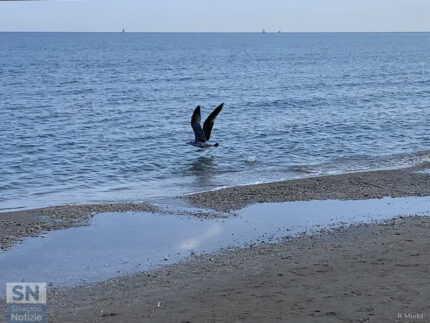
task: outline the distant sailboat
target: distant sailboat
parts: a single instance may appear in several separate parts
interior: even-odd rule
[[[125,29],[124,30],[123,28],[122,33],[125,33]]]
[[[265,29],[262,29],[262,33],[265,34],[266,33]]]

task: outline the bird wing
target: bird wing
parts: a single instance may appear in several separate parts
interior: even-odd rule
[[[225,103],[223,103],[213,110],[213,111],[207,118],[204,123],[203,128],[204,134],[207,141],[210,139],[211,133],[214,123],[215,119],[222,109],[224,104]]]
[[[191,120],[191,126],[194,132],[195,136],[195,141],[198,142],[205,142],[205,135],[203,130],[201,127],[201,119],[200,106],[197,106],[194,111]]]

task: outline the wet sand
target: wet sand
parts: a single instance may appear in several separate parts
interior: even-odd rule
[[[54,289],[48,293],[49,322],[94,322],[101,321],[124,322],[275,322],[283,321],[304,322],[429,322],[430,276],[430,219],[426,217],[408,217],[395,219],[383,224],[361,225],[287,239],[275,244],[263,243],[247,248],[228,250],[216,254],[194,257],[186,262],[139,274],[73,288]],[[430,195],[430,174],[416,172],[417,168],[348,174],[229,188],[213,192],[193,194],[184,198],[193,205],[221,211],[233,211],[252,203],[320,199],[366,199],[370,198]],[[158,209],[148,204],[129,203],[92,206],[68,206],[0,214],[0,246],[5,247],[23,237],[37,235],[44,231],[85,224],[92,214],[102,212],[136,210],[154,212]],[[404,319],[408,314],[418,315],[418,319]],[[402,313],[403,319],[398,319],[398,313]],[[0,309],[3,310],[4,302],[0,302]]]
[[[429,286],[430,274],[430,219],[426,217],[397,218],[382,224],[362,225],[293,238],[274,244],[263,243],[246,249],[229,250],[214,255],[198,256],[187,262],[165,267],[159,270],[80,287],[53,290],[48,294],[49,322],[374,322],[428,322],[430,318],[430,290]],[[398,319],[398,313],[418,315],[424,319]]]
[[[253,203],[317,200],[336,199],[363,199],[387,197],[430,196],[430,173],[419,173],[415,171],[430,168],[430,163],[419,167],[405,169],[365,172],[327,176],[234,187],[208,192],[198,193],[179,198],[188,202],[193,206],[211,209],[209,211],[185,212],[189,215],[201,217],[222,217],[227,215],[218,212],[232,212]],[[81,205],[70,205],[28,210],[0,213],[0,249],[6,249],[16,242],[25,237],[33,237],[48,231],[86,225],[91,216],[97,213],[106,212],[140,211],[153,212],[163,212],[172,213],[168,210],[162,210],[148,203],[111,203],[107,204]]]
[[[233,187],[210,192],[197,193],[186,197],[193,205],[210,208],[221,211],[227,211],[236,210],[252,203],[318,200],[335,199],[364,199],[388,197],[421,196],[430,196],[430,174],[416,172],[429,165],[422,165],[421,167],[395,170],[384,170],[325,176],[303,179],[292,180],[261,184]]]
[[[0,213],[0,249],[6,249],[21,239],[27,237],[34,237],[48,231],[55,230],[64,229],[88,224],[88,220],[95,214],[105,212],[117,212],[132,211],[155,212],[159,210],[155,207],[147,203],[116,203],[114,204],[70,205],[50,207],[30,210],[26,210],[3,213]]]

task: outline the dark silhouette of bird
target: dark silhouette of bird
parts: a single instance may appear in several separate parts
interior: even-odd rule
[[[224,106],[224,102],[216,108],[213,111],[206,119],[203,125],[203,129],[201,126],[201,117],[200,106],[197,106],[194,111],[191,120],[191,126],[194,132],[195,138],[194,142],[189,142],[188,144],[192,145],[199,148],[205,148],[213,146],[216,147],[220,145],[217,143],[213,144],[209,144],[208,141],[210,140],[211,134],[214,124],[215,119],[218,115]]]

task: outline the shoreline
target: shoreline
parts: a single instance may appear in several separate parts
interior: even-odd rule
[[[213,321],[273,322],[282,321],[317,322],[371,321],[384,322],[410,322],[405,319],[399,320],[397,315],[409,313],[423,315],[425,321],[430,318],[430,309],[426,301],[430,296],[430,289],[426,288],[429,273],[430,245],[430,217],[414,215],[405,210],[406,215],[375,223],[362,223],[291,236],[272,242],[266,240],[243,247],[222,249],[217,252],[191,256],[184,261],[135,274],[118,277],[95,283],[83,283],[74,287],[63,287],[48,289],[48,320],[54,322],[106,322],[190,322]],[[0,213],[0,245],[4,250],[24,237],[35,236],[47,231],[87,225],[93,214],[105,212],[118,212],[135,211],[200,217],[219,216],[221,211],[233,216],[236,210],[255,203],[270,202],[301,201],[316,199],[364,199],[388,197],[430,196],[430,173],[417,173],[417,168],[407,169],[352,173],[227,188],[180,197],[178,201],[185,201],[190,208],[185,210],[165,209],[146,203],[126,203],[91,205],[72,205],[6,213]],[[214,211],[196,211],[191,207],[204,207]],[[0,311],[4,312],[5,301],[0,301]]]
[[[93,214],[108,212],[122,212],[135,211],[155,213],[183,214],[205,218],[210,217],[223,217],[249,205],[257,203],[299,201],[337,199],[343,200],[366,199],[388,197],[430,196],[430,173],[420,173],[416,171],[430,168],[430,163],[416,167],[391,170],[382,170],[322,176],[224,188],[216,190],[177,197],[178,201],[184,202],[192,208],[202,208],[208,211],[173,211],[168,208],[164,209],[146,202],[109,203],[103,204],[72,205],[56,206],[44,208],[6,212],[0,212],[0,249],[7,249],[21,239],[28,237],[34,237],[49,231],[87,225]]]
[[[114,204],[101,204],[71,205],[57,206],[28,210],[0,213],[0,250],[4,250],[10,247],[15,243],[24,238],[31,237],[36,237],[45,232],[55,230],[59,230],[87,225],[94,214],[106,212],[114,212],[137,211],[155,213],[159,209],[147,203],[116,203]]]
[[[278,181],[266,183],[229,187],[212,191],[196,193],[185,196],[191,205],[222,211],[234,211],[255,203],[284,202],[318,200],[336,199],[343,200],[354,200],[390,197],[425,196],[430,195],[430,173],[418,172],[430,168],[430,164],[427,163],[419,166],[406,168],[383,170],[356,172],[348,173]]]

